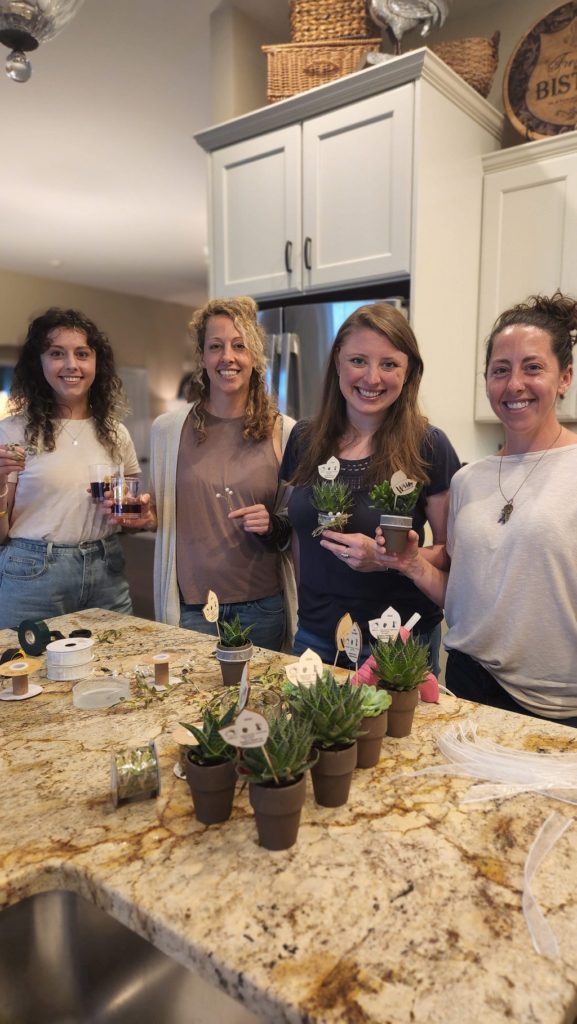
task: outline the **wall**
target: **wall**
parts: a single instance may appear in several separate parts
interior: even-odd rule
[[[12,349],[24,339],[29,320],[53,305],[80,309],[110,336],[118,366],[143,366],[148,370],[151,393],[151,415],[155,416],[166,410],[168,402],[175,397],[182,374],[182,368],[187,356],[187,325],[191,312],[187,307],[93,288],[0,270],[0,346],[8,346]]]

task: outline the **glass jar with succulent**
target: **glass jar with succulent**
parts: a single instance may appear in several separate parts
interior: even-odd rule
[[[220,730],[231,724],[237,713],[236,702],[222,714],[218,714],[209,706],[204,707],[202,726],[186,723],[180,723],[197,741],[189,745],[185,760],[185,770],[197,819],[205,824],[212,824],[224,821],[230,817],[237,776],[234,763],[237,751],[220,736]]]
[[[374,671],[379,679],[378,687],[386,690],[390,693],[392,702],[388,712],[388,722],[387,735],[397,737],[410,735],[415,709],[419,699],[418,687],[424,682],[430,671],[428,645],[423,645],[411,635],[405,641],[399,636],[388,641],[382,639],[370,647],[375,663]]]
[[[320,536],[326,529],[342,531],[350,519],[350,510],[353,504],[353,498],[350,488],[346,482],[335,479],[324,479],[317,483],[313,484],[311,501],[318,514],[318,525],[313,531],[313,536]]]
[[[357,768],[373,768],[378,762],[381,751],[383,739],[387,732],[388,716],[388,710],[391,704],[391,697],[388,691],[371,685],[362,684],[360,688],[362,694],[363,716],[361,723],[361,732],[357,739]]]
[[[369,493],[370,507],[381,511],[380,524],[385,540],[387,552],[391,554],[400,554],[404,551],[407,540],[408,532],[412,527],[412,514],[422,489],[422,485],[407,479],[404,473],[398,473],[403,479],[397,485],[394,474],[390,482],[386,480],[374,486]]]
[[[250,631],[254,628],[254,623],[243,628],[238,613],[228,621],[224,620],[219,622],[219,641],[216,648],[216,656],[220,663],[224,685],[234,685],[240,683],[245,663],[250,660],[254,652],[253,645],[249,638]]]

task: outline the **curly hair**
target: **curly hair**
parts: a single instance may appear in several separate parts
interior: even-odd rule
[[[266,359],[264,346],[265,332],[257,320],[258,307],[252,298],[242,296],[229,299],[214,298],[193,314],[189,327],[192,344],[192,358],[193,368],[185,390],[185,397],[192,405],[198,444],[206,439],[205,419],[207,402],[210,395],[210,382],[203,364],[204,345],[208,320],[214,316],[227,316],[241,335],[254,362],[249,385],[249,394],[244,416],[243,435],[246,439],[261,441],[271,436],[275,419],[278,413],[275,401],[266,389]]]
[[[329,355],[319,413],[303,431],[302,440],[303,457],[291,482],[300,486],[312,483],[317,478],[317,467],[335,453],[349,426],[346,400],[341,391],[335,357],[350,334],[359,330],[368,329],[389,340],[397,349],[408,356],[408,370],[400,395],[385,413],[373,437],[374,448],[366,479],[369,484],[387,479],[397,470],[402,470],[410,477],[424,483],[428,482],[427,464],[421,451],[427,435],[428,420],[420,411],[418,403],[418,391],[424,368],[416,338],[405,316],[391,304],[378,302],[360,307],[351,314],[340,327]]]
[[[113,352],[108,338],[92,321],[79,311],[53,307],[31,321],[14,370],[10,398],[10,411],[24,414],[26,418],[26,440],[32,444],[41,443],[46,451],[54,451],[60,410],[55,393],[45,378],[40,357],[51,345],[50,333],[59,328],[66,328],[82,332],[88,346],[96,353],[96,374],[89,393],[90,409],[98,439],[114,459],[119,456],[119,441],[117,416],[125,407],[122,383],[116,372]]]
[[[496,336],[508,326],[531,326],[545,331],[550,337],[552,351],[558,362],[561,372],[573,364],[573,348],[577,335],[577,300],[565,295],[558,290],[550,297],[539,295],[530,296],[525,302],[518,304],[502,313],[497,319],[492,329],[486,345],[485,374],[486,378]]]

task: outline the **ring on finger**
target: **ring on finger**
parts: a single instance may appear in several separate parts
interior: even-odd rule
[[[342,558],[344,559],[348,559],[349,557],[349,553],[348,549],[345,549],[342,553]]]

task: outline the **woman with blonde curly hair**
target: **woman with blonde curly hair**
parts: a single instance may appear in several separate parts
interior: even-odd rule
[[[257,305],[250,297],[212,300],[194,313],[190,326],[193,348],[193,370],[187,386],[187,406],[160,416],[152,426],[152,517],[157,516],[158,530],[155,554],[155,609],[157,620],[216,635],[215,625],[205,621],[202,611],[209,589],[219,595],[221,619],[230,620],[237,614],[243,626],[255,624],[250,637],[256,644],[279,650],[286,634],[280,547],[289,539],[286,518],[274,514],[277,500],[279,462],[292,422],[282,418],[265,386],[264,332],[257,322]]]

